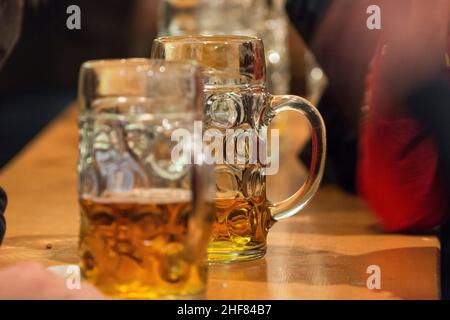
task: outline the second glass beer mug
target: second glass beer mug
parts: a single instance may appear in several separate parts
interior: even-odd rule
[[[185,159],[174,160],[171,154],[174,144],[170,136],[178,129],[192,133],[194,120],[201,120],[202,94],[201,76],[194,66],[142,59],[85,62],[81,69],[79,89],[80,120],[79,198],[81,212],[80,253],[82,275],[109,296],[134,299],[196,297],[204,292],[206,284],[206,249],[209,239],[214,212],[214,171],[200,163],[195,165]]]
[[[223,134],[223,149],[215,152],[227,160],[216,164],[216,213],[212,236],[208,251],[209,260],[215,262],[224,262],[262,258],[266,251],[266,240],[269,229],[276,221],[290,217],[299,212],[310,200],[317,191],[323,173],[326,147],[325,127],[319,112],[306,100],[297,96],[271,96],[266,89],[265,62],[263,43],[260,39],[241,36],[175,36],[156,39],[153,44],[152,57],[172,61],[189,61],[202,66],[205,90],[204,118],[206,129]],[[267,139],[267,129],[274,117],[285,110],[297,111],[305,116],[311,124],[313,153],[309,175],[303,186],[291,197],[279,203],[271,203],[266,196],[266,176],[272,168],[268,164]],[[238,139],[243,130],[246,136],[250,132],[256,133],[258,159],[254,162],[255,144],[250,143],[250,139]],[[233,162],[234,157],[228,157],[228,153],[240,154],[246,161]],[[237,140],[236,146],[229,146],[229,140]]]

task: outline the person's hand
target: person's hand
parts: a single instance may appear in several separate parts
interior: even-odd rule
[[[44,300],[48,299],[63,300],[82,300],[86,299],[93,300],[104,299],[101,293],[92,286],[86,283],[81,283],[81,289],[69,290],[66,284],[66,280],[52,273],[39,264],[32,262],[28,262],[5,268],[0,270],[0,300]]]

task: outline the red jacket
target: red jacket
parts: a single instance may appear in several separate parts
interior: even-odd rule
[[[382,116],[378,111],[382,104],[384,110],[398,110],[397,106],[387,99],[379,87],[380,63],[383,51],[380,47],[372,62],[367,80],[368,93],[366,97],[366,106],[369,111],[368,116],[363,119],[361,128],[357,174],[357,183],[359,192],[366,200],[375,213],[379,217],[384,228],[390,231],[424,231],[429,230],[441,222],[447,209],[448,194],[438,170],[438,154],[436,144],[432,137],[417,120],[412,117],[396,115],[394,111],[391,116]]]

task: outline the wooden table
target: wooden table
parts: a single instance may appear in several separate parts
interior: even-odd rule
[[[215,299],[435,299],[439,297],[438,257],[439,253],[438,240],[433,236],[420,236],[387,234],[380,230],[375,219],[359,199],[345,194],[333,187],[323,187],[309,207],[296,217],[276,224],[269,234],[269,248],[266,258],[257,261],[225,265],[215,265],[210,268],[208,298]],[[7,212],[8,230],[4,244],[0,251],[0,267],[24,260],[36,260],[47,266],[71,263],[77,263],[78,208],[76,190],[77,126],[75,108],[69,108],[18,155],[0,174],[0,183],[7,191],[10,200]],[[305,133],[302,119],[289,117],[283,131],[289,131],[289,139],[283,142],[284,147],[280,175],[269,178],[269,194],[271,199],[279,199],[293,192],[304,178],[304,170],[296,158],[296,152],[304,142]],[[379,266],[381,271],[381,290],[369,290],[366,285],[367,268],[372,265]]]

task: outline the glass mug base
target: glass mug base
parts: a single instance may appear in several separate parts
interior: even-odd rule
[[[267,235],[270,228],[275,222],[271,216],[269,208],[270,204],[264,192],[259,197],[247,198],[242,197],[232,198],[216,198],[216,213],[215,211],[216,218],[208,247],[208,263],[228,263],[232,262],[253,260],[261,258],[265,255],[267,247]],[[265,180],[262,177],[258,185],[263,191],[265,188]],[[216,185],[221,183],[220,175],[216,175]]]
[[[208,264],[218,264],[234,262],[241,262],[254,260],[259,259],[264,257],[266,253],[267,247],[265,243],[262,243],[252,247],[248,246],[238,249],[230,247],[229,243],[227,242],[222,243],[218,242],[209,245],[208,250]]]

